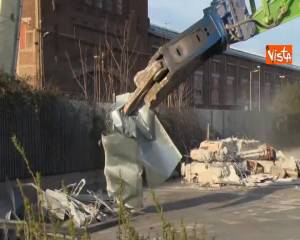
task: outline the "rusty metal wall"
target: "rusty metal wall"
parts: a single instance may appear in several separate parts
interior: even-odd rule
[[[19,178],[21,179],[29,176],[25,166],[24,162],[16,151],[11,141],[11,135],[16,134],[20,141],[23,143],[33,171],[37,171],[44,175],[50,175],[99,169],[104,168],[104,155],[102,150],[98,147],[97,143],[104,128],[105,111],[100,108],[94,110],[86,104],[79,102],[57,101],[47,103],[38,108],[18,107],[14,106],[2,100],[0,103],[0,181],[3,181],[7,177],[11,179]]]

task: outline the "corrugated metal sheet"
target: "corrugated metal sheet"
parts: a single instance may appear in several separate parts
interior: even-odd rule
[[[1,70],[7,73],[14,74],[15,70],[17,54],[18,37],[19,27],[20,11],[21,7],[20,6],[20,0],[0,0],[0,70]]]

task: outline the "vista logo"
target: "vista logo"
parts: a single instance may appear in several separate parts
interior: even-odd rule
[[[293,64],[293,46],[291,45],[267,45],[266,48],[266,63],[269,64]]]

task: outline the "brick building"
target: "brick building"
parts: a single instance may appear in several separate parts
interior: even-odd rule
[[[150,57],[162,44],[178,35],[175,31],[148,24],[148,0],[66,0],[62,1],[52,0],[23,0],[23,8],[20,35],[20,45],[17,71],[19,75],[28,76],[29,83],[38,88],[47,87],[57,88],[61,91],[75,94],[80,92],[102,101],[112,100],[115,94],[133,90],[133,75],[145,66]],[[168,105],[185,105],[204,108],[230,108],[249,109],[251,104],[251,109],[266,109],[275,94],[285,82],[300,81],[300,68],[295,66],[270,66],[264,64],[265,60],[261,57],[231,49],[224,54],[213,56],[204,63],[187,81],[166,100]],[[250,74],[253,70],[251,84],[250,88]],[[259,64],[261,70],[254,72]]]
[[[186,94],[188,104],[194,107],[202,108],[237,109],[250,109],[250,104],[252,110],[259,110],[259,104],[262,110],[267,109],[271,103],[272,99],[284,84],[289,83],[300,82],[300,67],[291,65],[266,65],[264,57],[259,56],[233,49],[229,49],[223,54],[213,56],[206,61],[199,68],[185,83],[187,89],[191,88],[192,90]],[[170,39],[174,38],[179,33],[157,26],[151,25],[149,32],[149,38],[152,48],[152,52],[155,52],[159,46]],[[251,72],[251,88],[250,85],[250,71]]]
[[[20,35],[20,43],[17,73],[22,76],[29,76],[28,80],[30,84],[36,87],[51,87],[58,88],[64,92],[76,92],[81,91],[83,87],[89,88],[92,83],[86,79],[94,77],[97,68],[101,65],[108,65],[112,67],[124,60],[124,56],[135,56],[135,69],[129,69],[133,73],[145,66],[148,58],[148,42],[147,34],[149,26],[147,0],[66,0],[62,1],[52,0],[23,0],[23,8]],[[112,58],[116,57],[118,63],[113,62]],[[123,48],[121,52],[120,47]]]

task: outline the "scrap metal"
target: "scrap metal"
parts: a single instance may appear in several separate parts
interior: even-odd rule
[[[116,217],[116,212],[113,206],[114,202],[108,199],[102,199],[103,197],[91,191],[87,190],[87,194],[81,194],[87,180],[83,179],[77,184],[71,184],[61,189],[46,189],[45,191],[39,188],[34,183],[23,184],[22,187],[30,187],[36,190],[39,195],[38,199],[41,203],[41,206],[45,209],[47,213],[59,220],[63,221],[70,219],[74,222],[75,226],[79,228],[97,222],[104,222]],[[24,217],[24,209],[23,200],[15,197],[18,195],[9,182],[7,181],[11,205],[11,209],[6,215],[5,221],[10,221],[14,220],[21,221]]]
[[[182,157],[180,153],[170,138],[162,125],[153,111],[146,106],[139,109],[137,115],[129,116],[125,115],[122,110],[125,104],[132,95],[126,94],[117,97],[116,105],[110,116],[112,124],[111,128],[112,132],[106,136],[102,135],[102,141],[105,152],[105,173],[107,184],[107,189],[109,196],[114,198],[118,201],[121,197],[128,208],[138,208],[142,207],[143,182],[142,177],[143,169],[145,172],[147,184],[153,187],[159,185],[169,178],[180,161]]]

